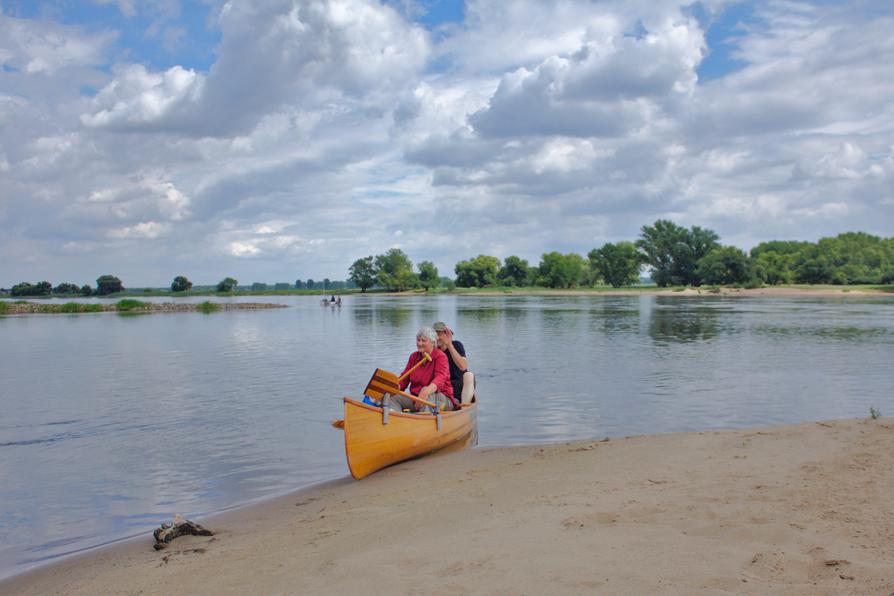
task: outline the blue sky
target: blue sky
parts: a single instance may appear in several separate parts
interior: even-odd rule
[[[723,242],[745,249],[772,238],[814,240],[854,229],[891,237],[894,202],[892,5],[865,1],[508,0],[504,2],[429,0],[138,1],[122,0],[19,2],[0,2],[0,260],[0,286],[42,279],[90,283],[103,273],[117,274],[129,285],[167,285],[176,274],[202,284],[233,276],[245,283],[344,278],[353,260],[398,246],[415,262],[430,260],[447,276],[457,261],[483,254],[522,257],[534,264],[549,250],[584,253],[607,242],[636,239],[640,228],[662,218],[716,230]]]

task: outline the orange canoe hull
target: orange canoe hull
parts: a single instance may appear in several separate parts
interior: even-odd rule
[[[451,446],[477,442],[477,405],[473,404],[461,410],[441,413],[441,427],[439,431],[436,416],[394,412],[389,412],[387,424],[383,423],[383,410],[346,397],[344,398],[345,414],[343,427],[345,439],[345,449],[348,465],[353,477],[359,479],[390,465],[427,454]]]

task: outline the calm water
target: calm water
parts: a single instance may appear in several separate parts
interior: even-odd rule
[[[417,327],[441,319],[451,324],[468,349],[481,398],[479,445],[494,446],[650,433],[759,426],[811,420],[867,416],[870,405],[894,414],[894,298],[555,297],[506,297],[348,297],[340,310],[321,307],[318,297],[262,298],[288,304],[291,308],[265,311],[141,315],[91,314],[0,318],[0,577],[74,551],[150,530],[176,513],[199,516],[347,474],[341,433],[328,425],[341,414],[341,395],[358,395],[376,366],[399,372],[413,348]]]

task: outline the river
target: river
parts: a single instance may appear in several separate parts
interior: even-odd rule
[[[0,578],[66,554],[145,532],[177,513],[196,518],[347,474],[341,434],[329,424],[341,415],[342,395],[358,396],[377,366],[399,373],[413,347],[417,328],[444,319],[464,343],[479,383],[479,446],[499,446],[642,434],[752,427],[825,419],[866,417],[871,406],[894,414],[894,297],[567,296],[527,297],[509,295],[490,297],[450,296],[426,297],[346,296],[342,308],[322,307],[318,296],[248,297],[245,301],[283,302],[287,309],[122,316],[110,313],[0,317]]]

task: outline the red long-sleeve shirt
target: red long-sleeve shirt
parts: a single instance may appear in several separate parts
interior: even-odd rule
[[[432,383],[436,384],[437,390],[445,395],[456,405],[450,378],[449,362],[445,353],[438,349],[434,349],[430,355],[432,360],[423,364],[402,381],[400,387],[405,390],[409,384],[411,393],[417,396],[422,388]],[[423,358],[419,351],[414,351],[410,356],[407,364],[401,375],[411,368]]]

